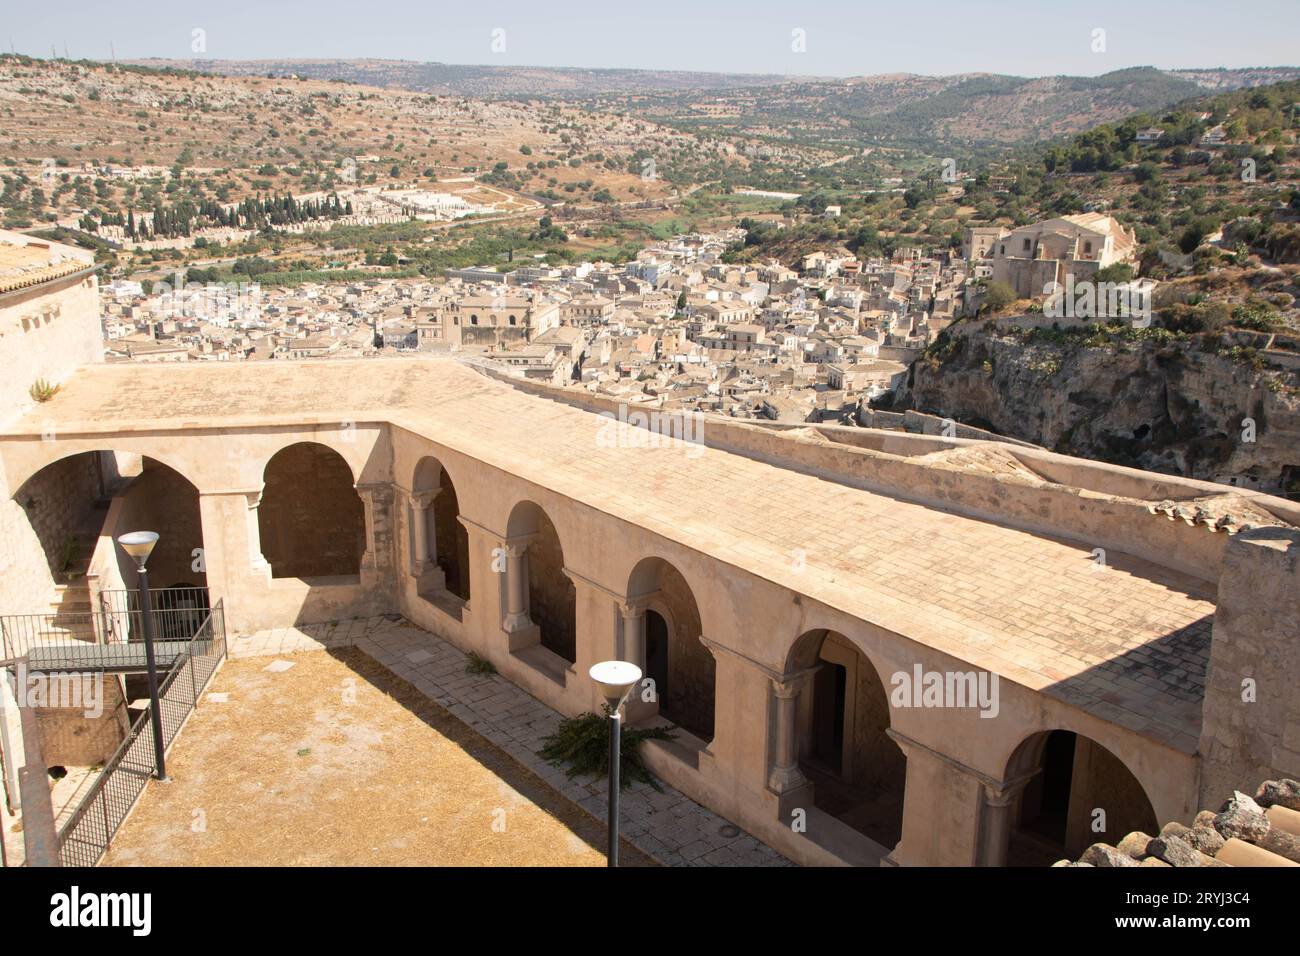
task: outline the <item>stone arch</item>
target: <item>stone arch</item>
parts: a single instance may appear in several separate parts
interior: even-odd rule
[[[206,587],[205,561],[199,560],[204,548],[198,489],[186,476],[155,458],[107,450],[87,450],[63,456],[43,466],[25,480],[12,497],[25,514],[32,536],[28,541],[41,549],[49,575],[48,582],[60,604],[88,604],[86,577],[101,534],[114,536],[133,530],[156,530],[161,536],[148,564],[156,586],[172,579],[189,587]],[[135,565],[118,552],[112,560],[127,587],[136,585]],[[114,527],[107,527],[114,501],[118,501]]]
[[[430,568],[417,568],[416,573],[423,578],[430,570],[434,571],[432,584],[436,590],[444,590],[467,602],[470,597],[470,568],[468,531],[460,520],[460,504],[455,485],[448,471],[437,457],[425,456],[417,463],[412,482],[413,502],[410,514],[414,520],[414,508],[425,507],[424,521],[411,520],[407,526],[412,529],[413,561],[423,552]],[[424,536],[424,547],[421,553],[414,538],[422,532]]]
[[[267,462],[263,474],[263,490],[258,509],[258,524],[262,553],[276,578],[312,578],[358,576],[365,547],[365,510],[349,463],[336,451],[318,442],[298,442],[281,449]]]
[[[566,573],[562,543],[554,525],[544,510],[533,501],[523,500],[514,505],[507,522],[507,541],[509,547],[524,546],[524,558],[515,572],[522,574],[527,597],[525,612],[529,620],[539,630],[538,643],[572,665],[576,660],[576,588]]]
[[[1091,738],[1064,728],[1037,732],[1024,739],[1009,758],[1004,778],[1019,787],[1010,807],[1010,844],[1006,859],[1012,865],[1034,865],[1080,855],[1092,842],[1116,843],[1135,829],[1155,836],[1160,827],[1153,806],[1141,782],[1119,757]]]
[[[716,662],[702,640],[701,614],[690,584],[674,565],[660,557],[647,557],[638,563],[629,575],[628,590],[629,600],[644,607],[644,671],[655,683],[659,715],[706,741],[713,738],[715,717]]]
[[[813,785],[814,805],[885,847],[893,847],[900,840],[906,777],[906,758],[900,747],[887,735],[891,722],[889,698],[882,677],[866,654],[843,634],[825,628],[805,632],[793,644],[787,657],[785,675],[796,682],[798,693],[794,709],[794,730],[800,771]]]

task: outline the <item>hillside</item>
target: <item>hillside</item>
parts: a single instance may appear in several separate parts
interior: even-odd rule
[[[571,200],[640,201],[668,196],[725,157],[721,148],[642,119],[613,117],[562,102],[533,108],[520,103],[457,98],[323,81],[232,77],[1,55],[0,68],[0,221],[21,228],[92,207],[114,214],[168,200],[234,202],[255,194],[300,194],[335,188],[341,182],[405,184],[478,178],[489,186]],[[656,176],[642,176],[646,157],[655,159]]]
[[[1137,231],[1141,251],[1140,272],[1159,279],[1150,329],[1116,323],[1060,328],[1017,318],[1038,307],[1021,301],[995,314],[963,319],[946,331],[914,365],[903,404],[1073,454],[1153,470],[1208,479],[1237,479],[1300,494],[1300,149],[1297,145],[1299,82],[1191,100],[1170,113],[1133,116],[1118,124],[1103,125],[1043,151],[1036,161],[1000,170],[1001,191],[983,175],[964,201],[975,203],[983,220],[1008,225],[1093,208],[1104,208]],[[1158,142],[1137,144],[1137,129],[1163,129]],[[1211,130],[1223,136],[1222,144],[1203,144]],[[1248,438],[1244,420],[1254,422]]]

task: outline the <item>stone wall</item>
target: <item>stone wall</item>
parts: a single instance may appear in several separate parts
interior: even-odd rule
[[[44,552],[52,579],[61,581],[65,559],[76,554],[67,550],[75,533],[80,529],[94,502],[102,493],[100,470],[101,455],[90,452],[72,456],[54,463],[28,481],[15,497]]]
[[[364,506],[354,487],[352,474],[346,462],[328,447],[312,443],[300,443],[280,451],[266,466],[264,487],[258,517],[262,553],[272,567],[274,576],[298,578],[357,575],[365,545]]]
[[[121,683],[115,675],[59,675],[64,679],[76,679],[85,684],[92,681],[102,681],[101,688],[93,693],[101,695],[99,713],[89,717],[84,707],[40,707],[35,709],[41,744],[41,752],[47,766],[86,767],[104,764],[118,749],[129,727],[129,718]]]
[[[1227,547],[1218,596],[1206,682],[1200,748],[1202,756],[1201,801],[1206,806],[1249,781],[1277,776],[1300,777],[1300,605],[1300,532],[1275,528],[1262,528],[1237,535]]]
[[[712,655],[700,640],[701,626],[698,609],[688,584],[674,567],[666,565],[662,568],[659,599],[668,611],[672,625],[669,632],[667,685],[662,694],[660,713],[706,741],[714,736],[715,661]]]
[[[0,424],[13,420],[35,404],[28,391],[39,378],[56,385],[66,382],[79,366],[104,360],[97,280],[92,274],[45,283],[32,289],[0,296],[0,368],[7,372],[0,380]]]
[[[458,519],[459,513],[459,503],[454,486],[444,469],[440,475],[440,491],[432,505],[432,513],[429,517],[434,527],[436,550],[435,561],[445,574],[447,590],[464,600],[469,600],[469,549],[468,532]]]
[[[198,490],[185,478],[166,466],[151,460],[145,462],[143,472],[122,493],[122,503],[113,532],[114,537],[131,531],[152,530],[159,532],[160,538],[149,559],[148,567],[151,588],[165,588],[179,585],[206,586],[206,573],[195,569],[195,550],[204,548]],[[123,581],[134,587],[138,578],[134,562],[118,547],[118,567]]]
[[[34,475],[15,494],[3,486],[4,479],[0,477],[0,613],[48,613],[55,598],[56,574],[62,563],[64,544],[82,522],[100,491],[99,453],[89,452],[62,459]]]
[[[564,572],[564,558],[558,536],[551,522],[539,510],[537,514],[538,529],[536,538],[528,545],[528,585],[530,618],[541,629],[541,644],[569,662],[574,662],[576,649],[575,614],[575,587]]]

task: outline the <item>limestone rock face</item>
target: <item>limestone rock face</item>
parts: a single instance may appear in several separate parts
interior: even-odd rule
[[[1216,816],[1214,821],[1215,829],[1225,838],[1236,838],[1247,842],[1256,843],[1269,831],[1270,825],[1262,810],[1254,800],[1238,790]]]
[[[1080,858],[1080,862],[1089,864],[1093,866],[1110,868],[1139,866],[1138,862],[1131,857],[1106,844],[1098,843],[1088,847]]]
[[[1290,779],[1284,779],[1277,781],[1265,781],[1258,790],[1255,796],[1256,803],[1265,808],[1276,805],[1300,812],[1300,782]]]
[[[1209,480],[1226,475],[1248,475],[1275,487],[1297,466],[1295,448],[1300,445],[1300,399],[1284,390],[1271,392],[1264,380],[1280,373],[1255,370],[1250,364],[1202,350],[1194,341],[1123,343],[1092,346],[1046,334],[1033,342],[974,322],[963,332],[950,330],[951,347],[935,346],[913,364],[910,390],[902,401],[915,409],[1044,446],[1055,451],[1135,467]],[[1243,417],[1253,418],[1258,429],[1255,442],[1241,442]]]

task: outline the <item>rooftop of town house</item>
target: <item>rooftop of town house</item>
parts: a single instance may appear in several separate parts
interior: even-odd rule
[[[36,238],[7,230],[0,230],[0,293],[26,288],[89,268],[95,264],[93,254],[75,247]]]
[[[325,364],[275,361],[255,368],[225,364],[160,366],[97,365],[81,369],[54,398],[4,430],[0,436],[38,437],[51,428],[66,436],[359,421],[388,421],[517,476],[877,625],[1190,753],[1196,749],[1214,604],[1212,585],[1138,559],[1114,554],[1105,573],[1098,573],[1090,547],[949,513],[710,448],[684,448],[665,437],[652,449],[598,438],[603,429],[630,427],[567,405],[533,397],[446,358],[383,362],[344,360]],[[729,507],[700,509],[701,489]]]

